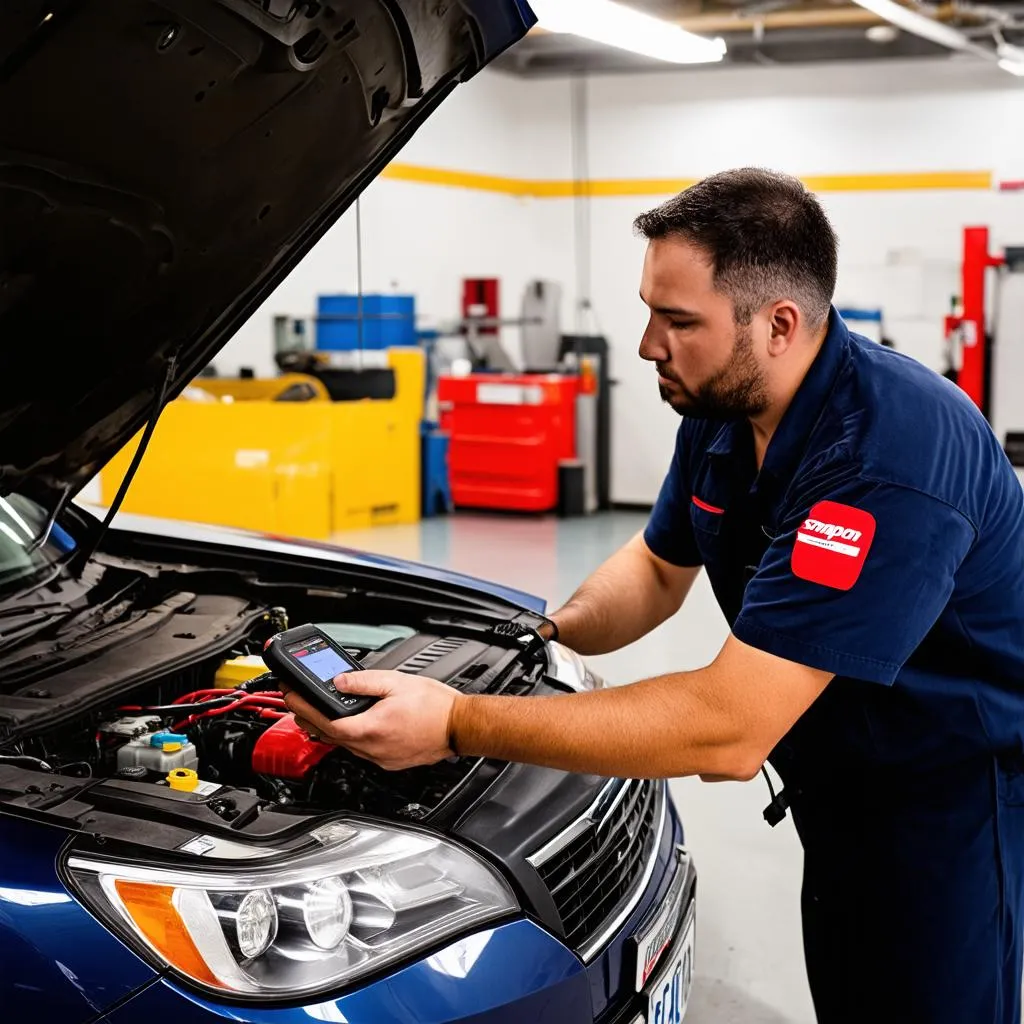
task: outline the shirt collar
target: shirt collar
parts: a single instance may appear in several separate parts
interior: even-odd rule
[[[738,420],[736,421],[728,421],[722,424],[713,437],[706,450],[709,455],[722,456],[731,456],[735,451],[736,429],[743,426],[746,421]]]
[[[782,418],[767,448],[762,470],[780,480],[784,480],[795,468],[806,447],[807,441],[831,394],[837,378],[849,352],[850,342],[849,330],[836,309],[831,307],[827,334],[819,351]]]

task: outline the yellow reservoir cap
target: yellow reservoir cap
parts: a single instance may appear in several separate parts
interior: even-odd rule
[[[199,780],[197,772],[191,769],[175,769],[168,774],[166,778],[169,785],[172,790],[187,792],[192,792],[199,786]]]
[[[216,688],[235,689],[241,684],[268,671],[266,665],[261,657],[257,655],[247,655],[225,661],[217,670],[215,675],[214,684]]]
[[[182,744],[179,742],[171,742],[167,741],[162,744],[162,751],[165,753],[172,753],[182,750]]]

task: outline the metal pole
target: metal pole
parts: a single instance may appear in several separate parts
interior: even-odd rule
[[[362,369],[364,344],[363,269],[363,259],[361,217],[361,198],[357,197],[355,204],[356,210],[357,273],[357,347],[359,354],[358,360],[360,369]]]
[[[571,83],[571,127],[574,191],[574,232],[577,298],[575,328],[578,336],[587,332],[586,317],[591,308],[591,213],[589,189],[588,88],[588,78],[584,75],[574,77]]]

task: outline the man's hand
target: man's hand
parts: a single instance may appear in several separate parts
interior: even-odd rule
[[[333,683],[340,693],[380,697],[380,701],[362,714],[330,721],[293,690],[282,684],[286,703],[303,730],[322,741],[344,747],[358,756],[376,763],[386,770],[395,771],[438,762],[454,755],[449,745],[451,722],[455,705],[460,695],[450,687],[434,680],[392,671],[365,670],[338,676]]]

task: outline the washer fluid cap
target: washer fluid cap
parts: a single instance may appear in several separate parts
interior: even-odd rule
[[[198,787],[199,783],[198,773],[191,769],[175,769],[168,774],[166,778],[169,786],[173,790],[184,792],[192,792]]]
[[[179,749],[189,742],[187,735],[174,733],[165,731],[161,731],[153,734],[150,738],[150,745],[157,748],[166,749],[165,744],[179,744]]]

